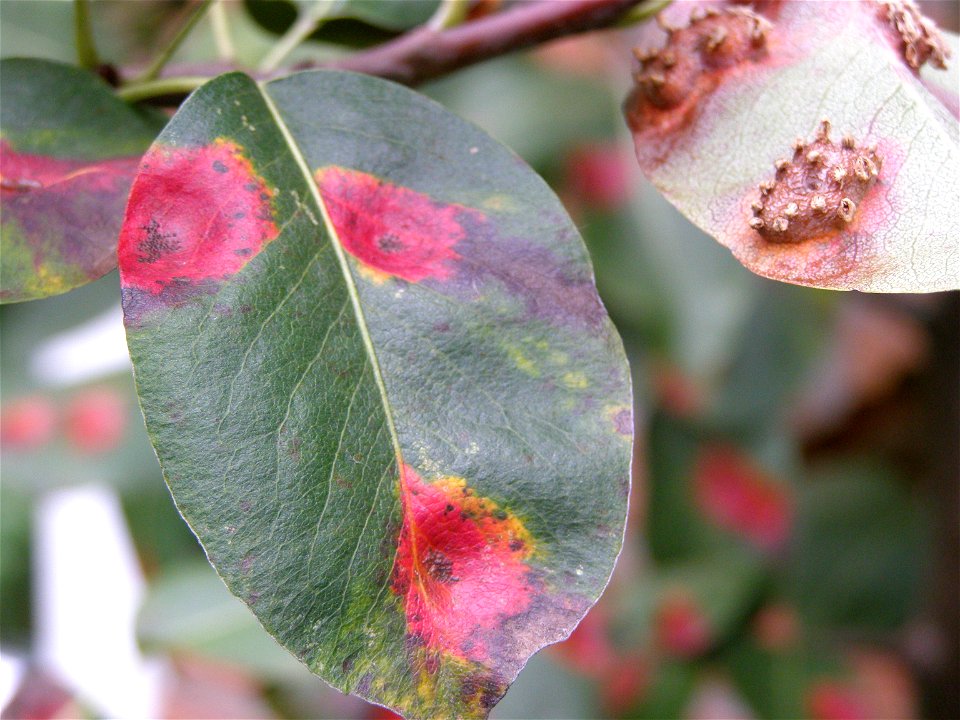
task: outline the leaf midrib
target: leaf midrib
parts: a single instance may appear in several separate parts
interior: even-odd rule
[[[312,198],[321,215],[342,272],[357,323],[380,396],[384,410],[387,427],[394,450],[398,473],[402,475],[403,457],[381,368],[361,303],[358,290],[341,242],[306,160],[300,148],[266,89],[265,85],[258,82],[257,87],[265,104],[300,170]]]

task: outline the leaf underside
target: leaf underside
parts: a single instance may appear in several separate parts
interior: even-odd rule
[[[626,510],[632,428],[628,371],[619,339],[597,297],[585,248],[557,199],[527,166],[488,136],[421,96],[385,81],[346,73],[310,72],[259,86],[242,74],[225,75],[205,85],[186,102],[142,161],[121,234],[119,257],[128,339],[147,425],[175,500],[225,582],[282,645],[335,687],[416,717],[485,717],[535,650],[565,637],[602,592],[620,547]]]
[[[767,4],[754,41],[747,40],[743,10],[731,10],[693,22],[689,30],[675,31],[673,41],[698,47],[694,69],[679,62],[664,70],[662,54],[641,65],[641,84],[624,107],[634,134],[641,169],[681,212],[731,250],[747,268],[765,277],[813,287],[880,292],[928,292],[957,288],[960,283],[960,180],[955,170],[959,158],[957,117],[944,93],[933,94],[905,60],[906,46],[888,16],[888,4],[873,2],[786,2]],[[685,27],[693,4],[673,5],[671,22]],[[831,123],[829,142],[817,144],[817,133],[824,118]],[[647,44],[655,49],[664,41],[650,38]],[[760,187],[770,182],[769,194]]]
[[[114,96],[105,82],[78,68],[41,60],[7,59],[0,62],[0,163],[2,167],[0,246],[0,302],[16,302],[59,294],[101,277],[116,266],[116,244],[127,196],[140,156],[163,126],[163,118],[131,108]]]

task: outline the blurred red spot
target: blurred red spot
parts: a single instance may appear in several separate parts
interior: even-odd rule
[[[754,619],[752,625],[753,633],[759,646],[764,649],[773,652],[786,650],[795,644],[800,637],[799,622],[796,611],[790,606],[783,604],[771,604],[760,609]]]
[[[442,478],[433,484],[424,482],[411,467],[403,465],[400,482],[403,520],[392,584],[393,591],[404,598],[408,632],[428,649],[441,651],[460,658],[481,662],[490,660],[488,645],[504,619],[523,613],[529,606],[535,593],[528,579],[529,568],[524,561],[532,551],[530,537],[519,521],[488,500],[476,495],[458,478]]]
[[[698,602],[691,596],[683,592],[675,592],[667,595],[658,609],[655,620],[655,632],[658,645],[665,651],[677,657],[689,658],[701,654],[708,649],[712,640],[712,633],[709,622]]]
[[[811,686],[807,691],[806,703],[812,720],[866,720],[871,717],[862,698],[851,688],[840,683],[831,681],[821,681]]]
[[[122,283],[157,295],[168,286],[180,283],[223,279],[239,271],[279,232],[273,221],[270,201],[273,194],[235,143],[220,138],[208,146],[180,148],[155,145],[144,158],[132,191],[120,237],[118,254]]]
[[[706,403],[704,390],[697,384],[695,380],[683,372],[679,367],[663,362],[654,362],[651,375],[654,391],[661,406],[672,415],[682,418],[692,418],[701,414]]]
[[[761,550],[774,551],[782,547],[790,533],[792,508],[786,490],[733,448],[714,445],[703,450],[694,469],[695,500],[700,511],[713,523],[725,530],[739,534]]]
[[[605,674],[618,663],[616,651],[607,633],[607,620],[602,608],[594,607],[582,620],[567,640],[551,646],[551,651],[570,667],[586,676],[597,677]]]
[[[461,257],[452,248],[467,235],[459,220],[468,213],[478,217],[479,213],[460,206],[440,203],[424,194],[389,183],[373,175],[331,165],[316,171],[315,178],[342,247],[365,266],[375,271],[414,282],[429,278],[441,280],[449,278],[454,273],[454,263]]]
[[[650,670],[646,661],[641,657],[635,654],[621,658],[610,670],[605,676],[600,688],[601,704],[607,715],[617,717],[625,715],[639,702],[648,686],[650,679]]]
[[[53,403],[47,398],[40,396],[30,396],[13,401],[5,405],[0,413],[0,443],[6,447],[21,450],[34,449],[49,442],[53,435],[57,422],[57,412]]]
[[[566,167],[566,179],[567,189],[577,198],[586,204],[600,210],[613,210],[623,205],[630,199],[632,190],[629,180],[629,163],[633,162],[632,157],[626,156],[618,145],[611,143],[584,145],[573,150],[567,158]]]
[[[120,394],[110,389],[103,388],[86,391],[74,397],[66,410],[66,437],[74,448],[83,453],[102,453],[116,448],[124,435],[127,418],[126,404]]]

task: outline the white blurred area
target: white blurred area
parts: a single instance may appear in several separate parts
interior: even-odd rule
[[[52,491],[38,503],[35,525],[35,654],[41,668],[75,693],[82,703],[104,716],[130,719],[159,717],[163,662],[142,657],[135,640],[136,616],[146,588],[116,493],[100,485]]]
[[[31,358],[30,367],[31,373],[41,384],[56,388],[87,382],[116,373],[128,370],[131,366],[125,339],[121,307],[118,303],[106,312],[75,328],[52,337],[38,345]]]
[[[164,660],[143,657],[136,643],[135,620],[145,592],[145,582],[117,495],[109,486],[95,484],[54,490],[45,494],[35,506],[33,552],[34,664],[29,671],[41,673],[75,695],[81,706],[104,718],[159,718],[167,666]],[[39,343],[30,360],[31,373],[41,386],[57,389],[94,381],[130,369],[119,303],[91,321]],[[5,707],[29,672],[23,659],[0,650],[0,707]]]

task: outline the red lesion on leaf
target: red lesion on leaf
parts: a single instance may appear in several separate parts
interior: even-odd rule
[[[119,261],[123,286],[136,288],[156,295],[171,285],[224,279],[239,271],[278,233],[271,210],[273,192],[256,172],[239,145],[219,137],[211,144],[199,147],[175,147],[155,145],[143,159],[138,177],[132,191],[119,243]]]
[[[635,75],[636,87],[624,105],[627,121],[637,137],[637,148],[641,166],[655,162],[664,152],[657,141],[669,138],[685,128],[691,123],[704,98],[711,93],[734,71],[767,60],[770,23],[749,9],[729,6],[721,10],[711,8],[693,10],[687,27],[679,28],[660,23],[668,37],[664,46],[658,50],[634,51],[640,66]]]
[[[817,162],[823,161],[822,184],[794,184],[796,191],[778,195],[781,178],[789,179],[792,168],[777,169],[776,177],[740,197],[732,209],[737,215],[729,226],[725,242],[740,262],[761,276],[795,283],[818,285],[828,281],[836,288],[855,287],[883,268],[880,257],[885,251],[875,240],[900,210],[900,201],[896,194],[896,179],[907,154],[891,140],[883,137],[870,142],[845,135],[839,144],[824,138],[822,122],[816,141],[802,147],[804,163],[811,152],[818,152]],[[779,233],[788,241],[772,242],[772,223],[786,221],[786,228]],[[755,228],[759,220],[771,227]],[[795,225],[800,234],[790,238]],[[788,209],[795,212],[791,217],[785,213]],[[795,147],[802,145],[799,138]]]
[[[460,660],[490,664],[493,649],[486,644],[506,619],[523,613],[530,607],[535,595],[527,560],[533,552],[531,537],[519,519],[490,500],[474,493],[461,478],[443,477],[432,483],[425,482],[410,465],[403,465],[400,480],[403,521],[392,581],[392,591],[403,598],[408,634],[427,649]]]
[[[704,449],[699,456],[694,471],[694,495],[697,506],[707,519],[722,529],[740,535],[760,550],[771,552],[780,549],[789,537],[792,521],[792,503],[785,489],[736,450],[726,446],[712,446]]]
[[[446,280],[454,274],[456,263],[462,257],[453,249],[467,234],[462,222],[464,215],[483,218],[479,212],[459,205],[441,203],[422,193],[390,183],[371,174],[336,166],[328,166],[315,171],[315,179],[341,245],[367,269],[377,274],[401,278],[414,283],[426,279]]]
[[[116,189],[120,183],[129,182],[135,172],[138,161],[138,157],[122,157],[99,160],[86,160],[59,158],[38,154],[17,152],[6,140],[0,140],[0,190],[5,198],[18,194],[45,191],[65,193],[83,191],[110,191]]]

